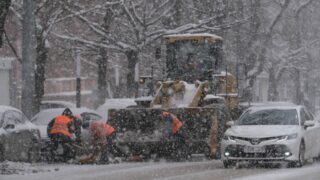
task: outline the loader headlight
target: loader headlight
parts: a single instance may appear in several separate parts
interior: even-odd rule
[[[296,133],[293,134],[281,136],[278,136],[278,141],[285,140],[289,140],[297,138],[298,134]]]

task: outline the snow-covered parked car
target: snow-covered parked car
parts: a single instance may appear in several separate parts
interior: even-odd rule
[[[285,163],[290,166],[302,166],[306,160],[317,158],[320,153],[320,125],[318,119],[316,121],[313,116],[305,107],[297,105],[268,105],[264,106],[249,107],[240,117],[236,122],[231,121],[226,124],[232,127],[226,130],[221,143],[221,157],[225,167],[233,166],[240,161],[251,161],[258,162]]]
[[[42,155],[46,155],[48,153],[50,145],[50,140],[47,133],[47,126],[51,120],[57,116],[61,115],[62,113],[65,109],[63,108],[56,108],[52,109],[48,109],[41,111],[32,118],[31,121],[33,123],[40,129],[41,143],[41,149]],[[96,111],[86,108],[70,108],[73,114],[78,116],[79,114],[83,119],[85,116],[85,119],[90,121],[103,120],[102,116],[97,113]],[[82,129],[81,137],[83,142],[86,142],[90,140],[89,133],[87,130]]]
[[[134,101],[137,99],[131,98],[114,98],[112,99],[106,99],[104,104],[98,107],[96,111],[100,114],[102,115],[103,119],[107,120],[108,116],[108,110],[111,109],[120,109],[135,106],[138,104]]]
[[[28,120],[24,114],[19,110],[15,108],[8,106],[0,106],[0,161],[4,160],[17,161],[26,161],[31,162],[39,160],[40,150],[39,142],[40,140],[40,133],[38,128]]]

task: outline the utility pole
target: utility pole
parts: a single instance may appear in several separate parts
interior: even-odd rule
[[[120,94],[119,91],[120,93],[120,71],[119,73],[120,69],[120,67],[117,63],[114,67],[115,71],[115,89],[116,87],[115,96],[114,94],[115,98],[119,98]]]
[[[76,107],[79,108],[81,107],[81,65],[80,52],[78,48],[76,51]]]

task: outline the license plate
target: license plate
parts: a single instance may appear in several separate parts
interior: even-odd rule
[[[264,153],[265,151],[265,147],[257,147],[249,146],[245,146],[243,150],[244,150],[245,153]]]

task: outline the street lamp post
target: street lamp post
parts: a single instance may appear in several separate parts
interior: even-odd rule
[[[79,50],[76,50],[76,106],[78,109],[81,105],[81,65],[80,54]]]

